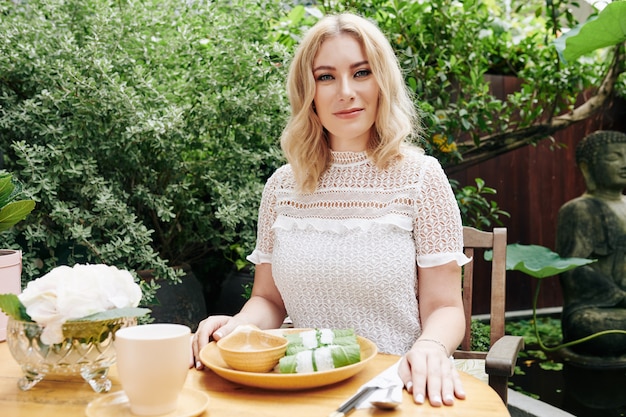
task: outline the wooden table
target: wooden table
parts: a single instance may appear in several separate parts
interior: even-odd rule
[[[189,371],[186,386],[202,390],[210,395],[209,407],[200,417],[285,417],[326,417],[355,392],[360,386],[397,361],[397,356],[379,354],[364,370],[350,379],[325,387],[301,391],[273,391],[241,386],[223,379],[209,370],[199,371],[193,369]],[[6,341],[0,344],[0,415],[8,417],[71,417],[85,416],[85,409],[88,403],[104,394],[97,394],[79,377],[47,377],[29,391],[21,391],[17,386],[17,381],[22,375],[20,368],[11,356]],[[466,374],[461,374],[467,396],[467,400],[456,400],[454,406],[432,407],[427,403],[423,405],[415,405],[409,394],[404,391],[403,405],[393,411],[383,411],[372,409],[358,409],[349,417],[380,416],[396,417],[409,416],[447,416],[480,417],[511,416],[498,396],[486,383]],[[112,392],[121,390],[115,366],[109,372],[113,385]]]

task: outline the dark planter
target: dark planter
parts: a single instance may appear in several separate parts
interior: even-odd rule
[[[156,297],[159,304],[155,305],[145,306],[152,310],[151,316],[153,317],[155,322],[184,324],[190,327],[194,333],[200,321],[207,317],[207,312],[203,292],[203,288],[200,282],[196,277],[189,265],[180,266],[186,274],[181,277],[182,283],[176,284],[162,280],[153,276],[152,271],[138,271],[138,275],[147,282],[156,281],[161,287],[156,292]]]
[[[246,284],[252,285],[254,279],[252,273],[246,269],[241,271],[232,271],[226,278],[221,285],[220,294],[217,300],[209,309],[210,314],[220,314],[233,315],[238,313],[247,300],[244,296]]]
[[[626,398],[623,393],[626,382],[626,369],[615,369],[605,368],[595,369],[579,367],[572,363],[565,363],[563,370],[564,374],[565,387],[564,391],[565,395],[566,409],[575,415],[581,417],[618,416],[623,416],[626,411]]]

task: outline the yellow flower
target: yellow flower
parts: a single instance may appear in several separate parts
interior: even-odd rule
[[[455,143],[453,142],[451,143],[447,143],[444,145],[440,146],[440,149],[442,152],[449,153],[457,151],[457,147]]]
[[[457,145],[453,142],[449,143],[446,135],[440,134],[435,134],[432,139],[433,144],[437,145],[438,149],[442,152],[449,153],[457,151]]]
[[[441,134],[435,134],[433,137],[433,143],[439,146],[440,147],[445,143],[447,142],[447,137]]]

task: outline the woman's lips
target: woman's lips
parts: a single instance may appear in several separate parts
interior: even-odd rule
[[[335,116],[342,118],[347,118],[356,116],[362,112],[364,110],[361,108],[352,108],[350,109],[342,110],[334,113]]]

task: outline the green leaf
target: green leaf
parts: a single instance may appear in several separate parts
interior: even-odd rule
[[[109,320],[127,317],[137,317],[145,315],[150,313],[151,309],[141,308],[135,308],[130,307],[126,308],[120,308],[108,310],[90,315],[73,321],[94,321]]]
[[[2,175],[0,178],[0,207],[3,206],[9,202],[13,191],[15,187],[12,181],[12,177],[9,175]]]
[[[596,262],[596,260],[581,258],[562,258],[558,254],[543,246],[535,245],[507,244],[506,270],[515,270],[523,272],[535,278],[540,279],[553,276],[590,263]],[[486,251],[483,257],[490,262],[493,256],[492,251]]]
[[[357,344],[352,344],[340,346],[338,345],[334,345],[330,347],[330,351],[333,361],[334,367],[337,368],[357,363],[361,360],[360,351],[360,346],[357,342]]]
[[[561,371],[563,368],[563,363],[559,362],[549,361],[545,361],[547,362],[540,362],[539,365],[543,370],[550,371]]]
[[[19,299],[17,295],[13,294],[0,294],[0,309],[7,315],[17,320],[26,321],[33,321],[28,315],[25,308]]]
[[[24,219],[35,207],[35,202],[32,200],[21,200],[8,203],[8,204],[0,209],[0,232],[10,228],[18,222]]]
[[[626,1],[617,1],[608,4],[598,15],[592,17],[582,24],[577,26],[557,39],[554,44],[562,60],[566,62],[575,60],[581,56],[602,48],[619,44],[626,41]]]

